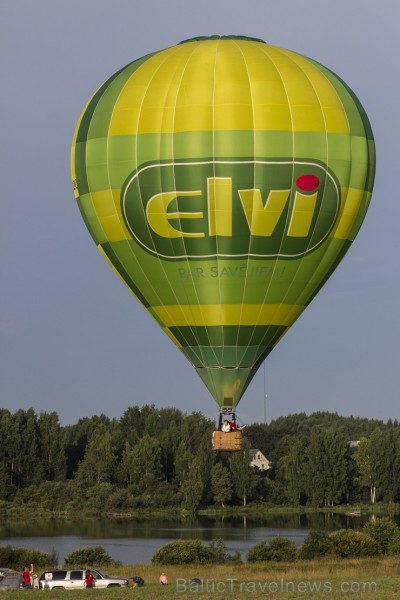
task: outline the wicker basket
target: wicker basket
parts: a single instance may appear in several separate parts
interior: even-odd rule
[[[213,449],[217,451],[238,451],[242,449],[242,433],[240,430],[236,430],[229,432],[223,432],[219,430],[213,431],[212,445],[213,443]]]

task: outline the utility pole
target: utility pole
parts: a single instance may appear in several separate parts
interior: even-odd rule
[[[264,423],[266,423],[266,404],[267,400],[266,385],[266,371],[265,360],[263,364],[264,370]]]

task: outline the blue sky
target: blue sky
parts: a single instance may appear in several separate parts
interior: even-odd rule
[[[234,34],[252,36],[314,58],[341,76],[358,95],[370,119],[376,140],[378,161],[375,187],[370,209],[358,236],[339,268],[260,369],[239,405],[238,414],[243,422],[270,420],[293,412],[336,411],[340,414],[384,419],[399,418],[400,367],[398,342],[400,331],[399,303],[400,287],[400,207],[398,187],[398,154],[400,92],[398,30],[400,6],[397,0],[338,0],[329,3],[319,0],[202,0],[136,1],[124,0],[3,0],[0,5],[1,136],[0,141],[1,188],[0,254],[0,406],[11,411],[33,407],[36,412],[57,411],[62,424],[75,423],[80,417],[103,413],[118,418],[129,405],[151,403],[159,407],[174,406],[188,412],[199,410],[214,419],[218,408],[194,370],[126,289],[101,257],[87,231],[75,203],[70,177],[69,154],[75,124],[90,95],[114,72],[136,58],[197,35]]]

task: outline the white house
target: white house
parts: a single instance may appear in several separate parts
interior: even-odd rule
[[[260,470],[265,471],[266,471],[271,468],[271,463],[259,449],[250,449],[250,455],[252,458],[251,463],[250,461],[250,466],[259,468]]]
[[[349,442],[349,445],[351,449],[354,449],[358,447],[360,443],[360,440],[354,440]]]

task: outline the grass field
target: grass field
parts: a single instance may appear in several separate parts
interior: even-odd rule
[[[164,569],[151,565],[126,565],[107,569],[109,574],[129,577],[140,575],[146,581],[142,588],[115,588],[104,590],[44,591],[34,590],[19,590],[5,592],[7,600],[20,600],[22,594],[44,597],[48,600],[55,600],[67,595],[68,600],[83,600],[89,594],[97,600],[127,600],[136,597],[146,600],[213,598],[214,600],[247,598],[256,600],[270,598],[281,600],[300,598],[319,600],[351,598],[386,600],[400,599],[400,561],[394,557],[381,559],[305,561],[287,564],[279,563],[268,563],[204,566],[172,566]],[[169,581],[169,586],[159,586],[158,581],[162,569],[167,573]],[[190,584],[190,580],[196,578],[202,580],[202,584]]]

